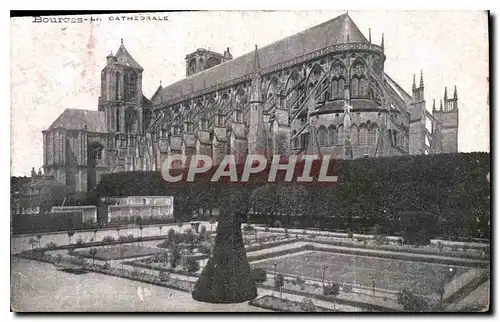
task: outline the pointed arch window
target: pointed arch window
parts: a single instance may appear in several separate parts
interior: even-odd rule
[[[116,125],[115,123],[116,128],[116,132],[120,132],[120,109],[118,106],[116,109],[116,120],[115,118]]]
[[[374,123],[370,125],[368,132],[368,145],[374,145],[377,143],[378,133],[378,125]]]
[[[352,124],[351,127],[350,132],[351,140],[351,144],[354,145],[358,145],[359,135],[358,127],[354,124]]]
[[[338,144],[338,138],[336,126],[332,125],[328,127],[329,143],[330,146],[334,146]]]
[[[368,141],[368,130],[366,124],[361,124],[359,128],[359,145],[367,145]]]
[[[368,83],[365,77],[362,77],[359,82],[359,96],[365,97],[366,96],[367,96],[368,87]]]
[[[353,77],[351,81],[351,93],[352,97],[357,97],[358,95],[358,93],[359,81],[357,77]]]
[[[327,146],[328,144],[328,133],[327,129],[323,126],[320,126],[318,130],[319,142],[320,146]]]
[[[344,93],[345,83],[344,79],[341,78],[339,81],[338,86],[337,98],[341,98],[340,99],[344,98]]]
[[[335,99],[338,97],[338,91],[339,83],[337,79],[333,79],[331,84],[332,92],[332,98]]]
[[[338,134],[338,145],[343,145],[344,141],[344,129],[343,125],[339,125],[337,132]]]
[[[405,135],[403,133],[399,132],[397,134],[397,145],[400,146],[404,147],[405,145]]]

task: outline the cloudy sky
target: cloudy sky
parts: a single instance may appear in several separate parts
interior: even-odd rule
[[[42,132],[67,108],[96,110],[100,87],[100,70],[105,66],[106,58],[110,51],[117,52],[122,37],[127,49],[143,67],[143,93],[150,98],[161,80],[165,86],[185,77],[185,55],[201,47],[222,53],[228,46],[235,57],[253,50],[255,43],[260,47],[345,13],[338,11],[247,11],[185,12],[150,14],[160,18],[168,15],[168,21],[112,21],[109,15],[92,16],[100,21],[77,23],[33,23],[33,18],[12,18],[11,24],[11,175],[28,175],[32,166],[39,168],[43,162]],[[350,16],[368,39],[368,28],[372,31],[372,42],[380,45],[381,35],[385,33],[385,71],[407,91],[411,93],[412,77],[423,69],[427,107],[431,109],[433,97],[439,103],[446,85],[450,94],[456,84],[458,89],[460,114],[459,152],[489,151],[489,108],[487,104],[488,84],[488,34],[486,13],[479,11],[349,11]]]

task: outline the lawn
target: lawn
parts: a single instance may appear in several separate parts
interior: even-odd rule
[[[132,258],[136,257],[153,255],[164,252],[163,250],[155,248],[145,247],[137,245],[118,245],[114,246],[108,247],[103,247],[97,248],[97,252],[94,259],[103,260],[112,260]],[[88,249],[78,251],[74,253],[82,256],[88,258],[93,258],[90,254],[90,248],[86,248]]]
[[[451,267],[456,271],[456,276],[466,272],[468,268],[420,262],[388,259],[373,257],[338,254],[316,251],[301,253],[276,260],[272,259],[253,264],[254,266],[263,268],[270,272],[274,272],[273,262],[278,262],[277,272],[318,279],[322,279],[322,266],[326,266],[325,281],[360,284],[372,288],[372,280],[375,280],[375,287],[398,291],[403,288],[407,288],[417,293],[426,295],[432,293],[432,288]]]

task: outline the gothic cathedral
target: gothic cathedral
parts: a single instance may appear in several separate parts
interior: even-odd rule
[[[43,134],[44,171],[77,193],[91,190],[99,181],[102,174],[122,171],[159,170],[168,154],[183,154],[188,162],[193,154],[210,155],[216,165],[226,154],[234,154],[237,160],[244,160],[247,154],[280,155],[328,154],[335,158],[356,158],[416,154],[448,153],[457,151],[458,118],[458,97],[456,87],[451,95],[446,88],[438,109],[434,99],[431,112],[427,111],[422,72],[418,85],[414,76],[411,96],[384,71],[384,37],[379,46],[372,43],[370,33],[367,40],[348,15],[344,14],[314,27],[233,59],[228,47],[222,55],[202,48],[186,56],[186,78],[166,87],[160,85],[149,100],[142,93],[142,68],[127,50],[122,42],[117,52],[106,57],[106,65],[101,73],[101,94],[98,101],[98,110],[66,109]]]

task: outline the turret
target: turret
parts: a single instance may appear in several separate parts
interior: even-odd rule
[[[419,87],[416,87],[416,83],[415,74],[413,76],[413,82],[412,91],[413,101],[416,102],[420,102],[425,101],[424,92],[424,88],[423,71],[421,71]]]
[[[249,94],[250,98],[249,102],[250,108],[250,118],[248,138],[248,154],[255,154],[266,155],[265,144],[263,113],[262,107],[263,103],[262,101],[261,76],[261,70],[258,50],[255,44],[254,58],[250,73],[251,73],[251,85]]]

